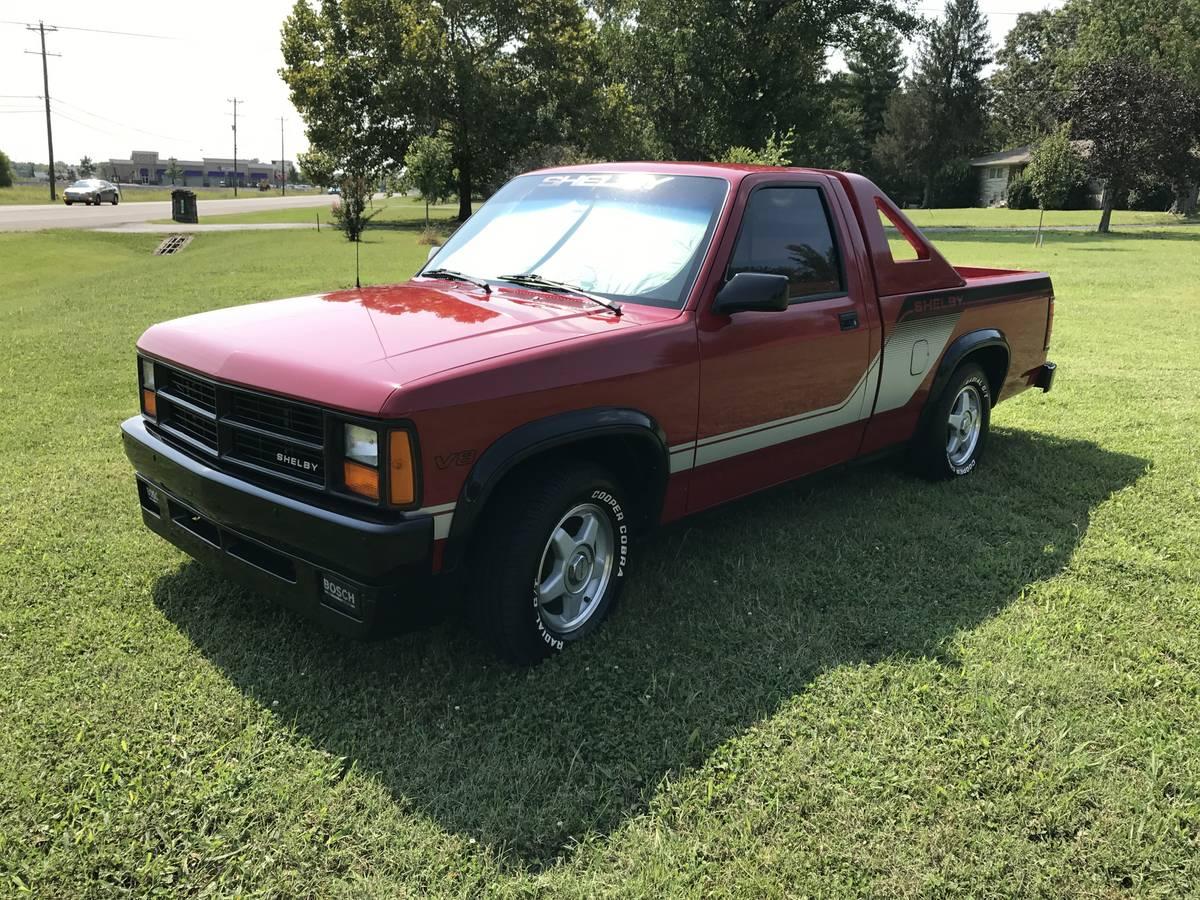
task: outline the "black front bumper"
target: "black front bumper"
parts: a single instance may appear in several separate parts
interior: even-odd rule
[[[387,629],[406,607],[425,601],[429,593],[433,536],[432,517],[414,514],[395,521],[373,521],[338,513],[271,491],[213,468],[172,446],[150,431],[139,415],[121,424],[125,450],[135,469],[143,519],[147,527],[198,560],[210,564],[254,590],[277,597],[291,607],[340,633],[363,638]]]

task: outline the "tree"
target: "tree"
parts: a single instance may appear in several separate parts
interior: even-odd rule
[[[1091,174],[1106,181],[1098,232],[1108,233],[1112,210],[1118,199],[1123,199],[1138,177],[1164,180],[1197,179],[1199,163],[1191,150],[1200,142],[1200,103],[1195,92],[1175,76],[1161,72],[1144,63],[1126,58],[1116,58],[1086,66],[1060,105],[1060,116],[1071,120],[1076,137],[1091,141],[1088,163]]]
[[[353,174],[339,178],[340,196],[333,206],[331,214],[335,227],[343,231],[349,241],[358,242],[369,221],[377,214],[378,210],[367,212],[373,193],[374,183],[361,175]]]
[[[894,27],[878,26],[864,30],[855,46],[847,53],[848,89],[861,117],[860,131],[862,147],[861,157],[864,165],[870,157],[871,149],[884,129],[884,119],[888,104],[900,86],[906,63],[900,34]]]
[[[520,5],[501,0],[325,0],[318,10],[299,0],[283,26],[284,79],[304,120],[311,149],[301,160],[313,174],[324,179],[339,171],[373,177],[398,170],[413,136],[445,130],[451,142],[460,220],[470,216],[475,188],[493,184],[511,152],[538,139],[553,141],[575,132],[595,131],[591,119],[600,87],[594,51],[595,26],[577,0],[531,0]]]
[[[89,156],[84,156],[80,161],[77,170],[80,178],[91,178],[96,172],[96,167]]]
[[[992,108],[994,141],[996,146],[1009,147],[1034,143],[1057,127],[1056,115],[1059,96],[1069,85],[1070,72],[1065,64],[1065,53],[1075,42],[1081,17],[1073,10],[1047,10],[1019,14],[1015,25],[1007,34],[1003,45],[996,55],[997,68],[989,82],[993,100]]]
[[[175,157],[170,157],[165,172],[166,176],[170,179],[172,185],[175,185],[182,172]]]
[[[13,184],[13,172],[10,158],[2,151],[0,151],[0,187],[11,187]]]
[[[915,17],[895,4],[873,0],[832,0],[826,3],[786,0],[765,3],[748,0],[612,0],[600,7],[601,41],[611,68],[609,79],[624,84],[650,128],[649,140],[661,156],[679,159],[715,159],[732,147],[763,147],[772,133],[782,134],[795,127],[801,154],[808,158],[811,147],[819,146],[829,110],[825,60],[828,50],[852,48],[866,29],[893,27],[909,35],[917,25]]]
[[[288,162],[286,178],[288,184],[295,184],[300,183],[300,176],[294,164]]]
[[[1086,161],[1074,145],[1070,137],[1071,127],[1069,123],[1064,123],[1042,140],[1034,149],[1031,160],[1024,173],[1024,177],[1041,209],[1064,209],[1073,190],[1087,178]]]
[[[784,167],[792,165],[792,149],[795,139],[794,130],[789,130],[787,134],[780,137],[773,133],[760,151],[742,146],[730,147],[723,156],[722,161],[732,163]]]
[[[444,201],[453,191],[455,177],[452,160],[453,150],[450,140],[443,134],[423,135],[413,140],[405,157],[405,169],[404,186],[416,189],[425,202],[425,226],[429,227],[429,204]]]
[[[983,145],[988,91],[980,73],[990,59],[987,26],[976,0],[949,0],[943,19],[932,27],[919,52],[914,73],[901,92],[894,95],[884,116],[884,130],[874,149],[880,162],[898,176],[920,182],[922,206],[930,206],[938,173],[951,161],[971,155]]]

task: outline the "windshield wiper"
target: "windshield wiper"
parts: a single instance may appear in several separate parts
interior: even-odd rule
[[[568,283],[551,280],[534,273],[524,273],[526,274],[506,275],[499,276],[499,280],[551,290],[574,294],[594,302],[608,309],[618,316],[622,315],[622,308],[620,304],[595,295]]]
[[[491,292],[491,287],[487,282],[464,274],[456,271],[444,268],[437,268],[420,272],[421,277],[425,277],[449,280],[454,280],[471,284],[479,288],[489,295]]]

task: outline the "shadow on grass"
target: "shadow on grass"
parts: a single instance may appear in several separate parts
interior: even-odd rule
[[[509,864],[537,868],[551,864],[586,832],[606,834],[645,809],[663,778],[702,764],[716,747],[801,693],[821,671],[894,657],[951,656],[950,640],[999,612],[1032,584],[1060,572],[1087,531],[1090,510],[1143,474],[1148,462],[1077,441],[1063,441],[1019,431],[995,431],[985,465],[963,483],[929,485],[884,462],[817,477],[707,513],[663,532],[644,548],[620,610],[591,641],[528,672],[500,665],[454,621],[376,644],[359,644],[328,635],[190,563],[159,580],[154,596],[161,610],[238,687],[313,742],[386,785],[398,802],[498,851]]]

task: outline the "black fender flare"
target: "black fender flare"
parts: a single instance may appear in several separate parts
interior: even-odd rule
[[[650,498],[652,507],[647,516],[657,520],[670,470],[665,432],[652,417],[638,410],[618,407],[596,407],[557,414],[521,425],[497,438],[476,460],[461,487],[443,557],[443,570],[454,571],[464,559],[480,517],[496,486],[515,466],[541,453],[591,438],[628,436],[645,441],[656,462],[655,471],[650,475],[658,487],[657,496]]]
[[[965,333],[954,340],[942,355],[933,379],[918,428],[923,428],[930,412],[937,404],[946,388],[953,373],[969,355],[981,349],[991,347],[1001,347],[1005,354],[1005,367],[1000,378],[1001,388],[1007,378],[1008,367],[1011,363],[1011,351],[1005,335],[999,329],[985,328]],[[993,407],[997,401],[999,394],[998,389],[992,399]]]

